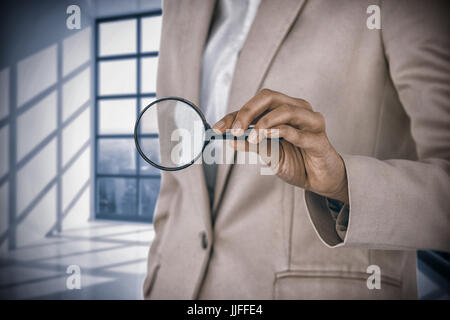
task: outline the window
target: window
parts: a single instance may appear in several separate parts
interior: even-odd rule
[[[141,159],[135,147],[133,135],[135,121],[140,111],[156,97],[156,76],[161,25],[161,10],[143,14],[101,19],[96,20],[96,107],[95,191],[95,217],[102,218],[152,222],[154,209],[160,186],[160,173]]]

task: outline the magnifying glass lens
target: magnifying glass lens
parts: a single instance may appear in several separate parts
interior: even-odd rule
[[[202,153],[206,132],[204,123],[201,116],[194,107],[180,99],[167,98],[158,100],[146,107],[138,120],[135,130],[136,143],[141,156],[151,164],[161,169],[170,170],[176,170],[187,166],[196,160]]]

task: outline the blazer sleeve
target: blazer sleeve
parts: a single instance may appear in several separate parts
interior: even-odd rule
[[[399,0],[381,2],[381,34],[390,74],[400,100],[410,119],[412,136],[415,142],[418,157],[417,161],[397,159],[382,161],[371,157],[351,155],[342,155],[345,164],[348,181],[349,204],[341,207],[333,214],[327,199],[311,192],[305,191],[305,200],[309,215],[318,236],[330,247],[361,247],[379,249],[427,249],[450,251],[450,32],[448,16],[449,5],[445,2]]]

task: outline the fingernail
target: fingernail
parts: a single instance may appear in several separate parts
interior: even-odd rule
[[[217,134],[222,134],[222,132],[221,128],[223,128],[225,124],[225,122],[221,120],[217,122],[212,128],[213,131]]]
[[[231,130],[231,133],[236,136],[241,136],[243,133],[242,126],[240,122],[238,121],[236,121],[233,126]]]
[[[257,134],[255,129],[253,129],[250,133],[247,140],[251,143],[256,144],[257,142]]]

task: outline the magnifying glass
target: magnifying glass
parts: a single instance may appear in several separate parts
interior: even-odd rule
[[[230,139],[245,140],[253,127],[251,124],[242,136],[238,137],[233,136],[230,132],[223,134],[217,134],[213,131],[200,110],[196,105],[186,99],[175,97],[166,97],[154,101],[142,110],[136,122],[134,130],[134,137],[137,149],[142,158],[150,164],[155,167],[162,170],[172,171],[184,169],[192,164],[201,156],[203,151],[209,142],[214,139]]]

